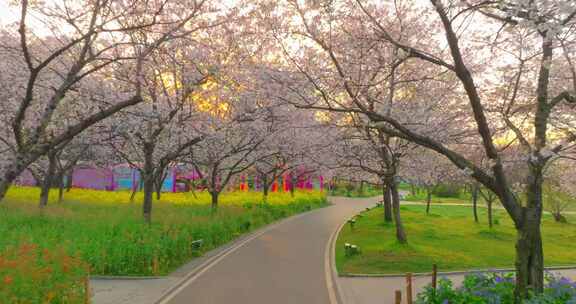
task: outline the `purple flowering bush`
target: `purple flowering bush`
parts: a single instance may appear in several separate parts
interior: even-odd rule
[[[489,273],[477,273],[466,276],[461,286],[456,288],[450,280],[443,278],[439,280],[437,289],[435,290],[429,285],[418,295],[416,303],[419,304],[510,304],[514,303],[514,279],[513,274]],[[534,295],[524,302],[526,304],[576,304],[576,283],[567,278],[551,275],[547,275],[544,293],[540,295]]]

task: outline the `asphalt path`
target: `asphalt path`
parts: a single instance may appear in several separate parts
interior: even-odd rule
[[[281,304],[303,303],[308,304],[336,304],[336,294],[333,289],[334,279],[330,277],[331,267],[329,262],[330,241],[338,227],[349,218],[365,208],[376,204],[377,198],[359,199],[331,198],[331,206],[312,211],[281,222],[237,247],[232,251],[221,257],[188,279],[159,303],[180,304],[227,304],[231,303],[242,304],[256,304],[260,303]]]

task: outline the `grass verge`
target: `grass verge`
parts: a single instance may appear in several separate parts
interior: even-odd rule
[[[499,210],[495,211],[496,225],[492,230],[487,227],[485,208],[479,209],[481,222],[477,224],[473,222],[471,207],[462,206],[433,206],[430,216],[425,214],[425,206],[402,206],[401,210],[409,244],[403,245],[397,243],[394,236],[395,230],[394,225],[383,223],[383,208],[377,208],[364,212],[357,219],[353,230],[348,224],[343,227],[336,244],[336,262],[339,273],[388,274],[411,272],[429,272],[433,264],[437,264],[440,271],[503,268],[513,267],[514,255],[514,247],[516,236],[512,223],[504,212]],[[545,215],[542,228],[546,266],[575,265],[576,247],[576,216],[568,215],[569,224],[555,223],[550,215]],[[344,247],[345,243],[358,246],[360,254],[346,256]]]
[[[12,188],[0,206],[0,254],[11,248],[17,248],[22,244],[32,244],[42,250],[61,251],[89,265],[90,274],[138,276],[164,275],[192,259],[241,235],[282,218],[326,205],[325,193],[314,191],[296,192],[294,199],[287,193],[271,193],[266,204],[261,203],[261,193],[248,192],[222,193],[217,214],[211,213],[209,194],[199,192],[197,199],[190,193],[164,193],[160,201],[155,201],[153,209],[153,221],[151,225],[144,224],[141,215],[141,197],[137,196],[134,203],[129,202],[130,193],[83,190],[75,189],[68,193],[64,202],[57,203],[52,200],[44,211],[40,211],[37,206],[38,189],[33,188]],[[192,243],[197,240],[202,240],[202,245],[198,247]]]

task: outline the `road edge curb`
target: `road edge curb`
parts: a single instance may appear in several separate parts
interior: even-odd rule
[[[218,248],[216,252],[198,265],[189,271],[177,282],[169,288],[164,291],[154,302],[154,304],[166,304],[182,290],[185,288],[200,276],[228,255],[231,254],[253,240],[256,239],[265,233],[285,223],[329,207],[334,206],[329,202],[325,206],[294,215],[280,220],[260,228],[246,235],[242,238],[234,240],[229,244],[222,247]]]
[[[345,225],[347,221],[344,221],[334,230],[331,236],[327,245],[325,256],[325,267],[327,272],[326,275],[327,285],[329,292],[331,304],[342,304],[342,293],[340,284],[338,279],[339,275],[336,266],[335,252],[337,239],[341,231]]]
[[[513,272],[516,270],[513,268],[496,268],[494,269],[478,269],[464,270],[441,272],[436,273],[439,275],[454,275],[471,274],[478,273],[495,272],[499,273],[504,272]],[[381,273],[369,274],[343,273],[338,275],[341,277],[358,278],[404,278],[406,274],[385,274]],[[544,268],[545,271],[566,270],[576,270],[576,265],[567,266],[553,266]],[[433,274],[430,272],[423,272],[419,273],[412,273],[412,276],[430,276]]]

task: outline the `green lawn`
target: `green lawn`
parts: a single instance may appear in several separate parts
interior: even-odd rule
[[[425,206],[402,206],[401,210],[408,238],[409,245],[399,245],[395,239],[395,229],[393,224],[383,224],[383,208],[376,208],[364,213],[357,219],[354,230],[347,224],[340,233],[336,246],[336,262],[339,273],[363,273],[367,274],[384,273],[429,272],[435,262],[441,271],[513,267],[514,256],[515,231],[507,215],[502,211],[495,211],[497,224],[491,231],[486,224],[486,209],[479,208],[481,222],[477,224],[473,222],[471,207],[459,206],[432,206],[431,214],[425,215]],[[569,224],[556,224],[550,216],[545,215],[542,228],[544,241],[545,261],[546,266],[576,264],[576,215],[568,215]],[[345,242],[359,246],[361,254],[346,257],[344,251]]]
[[[13,187],[0,205],[0,276],[3,271],[2,255],[29,244],[50,252],[63,251],[79,258],[90,266],[91,274],[110,275],[162,275],[168,273],[184,263],[206,251],[221,245],[248,232],[278,219],[326,205],[325,193],[314,191],[298,191],[293,199],[289,193],[271,193],[267,203],[262,205],[261,193],[245,192],[222,193],[217,214],[212,214],[209,204],[210,198],[207,193],[198,193],[198,199],[190,193],[165,193],[160,201],[154,202],[152,225],[144,224],[141,214],[141,193],[137,196],[134,203],[129,202],[130,192],[112,192],[75,189],[66,194],[64,203],[56,203],[54,197],[42,213],[37,206],[38,189]],[[191,243],[196,240],[204,240],[199,250]]]
[[[461,204],[472,205],[471,193],[467,192],[460,192],[457,197],[447,197],[432,195],[431,200],[431,204],[443,204],[447,203],[452,204]],[[549,207],[548,195],[553,196],[557,198],[561,198],[566,205],[564,211],[572,212],[576,211],[576,199],[564,193],[555,192],[553,193],[545,193],[543,198],[544,202],[544,210],[549,211],[548,205]],[[425,203],[427,196],[425,190],[418,189],[414,195],[411,194],[408,187],[408,189],[403,189],[409,192],[402,198],[406,201]],[[479,208],[485,207],[486,203],[482,196],[479,193],[477,204]],[[493,202],[495,207],[501,207],[500,203],[497,199]]]

